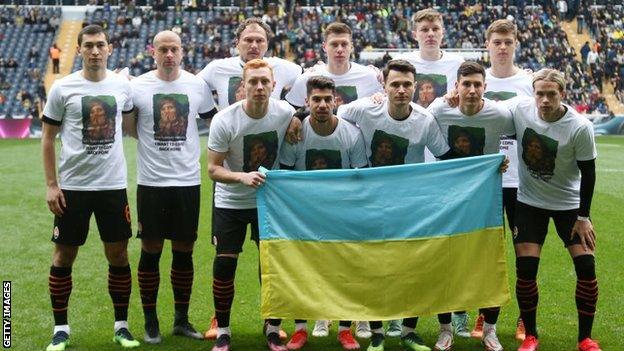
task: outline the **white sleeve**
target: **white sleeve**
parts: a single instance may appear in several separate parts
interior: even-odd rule
[[[295,106],[301,107],[305,106],[306,88],[308,77],[304,75],[300,75],[295,81],[292,87],[286,96],[286,101]]]
[[[344,104],[338,107],[336,115],[341,118],[352,124],[359,124],[361,117],[357,107],[358,99],[348,104]]]
[[[290,167],[295,166],[297,159],[297,147],[299,144],[294,145],[287,142],[283,142],[280,152],[280,159],[279,163]]]
[[[574,141],[575,155],[577,161],[586,161],[594,159],[597,157],[597,153],[595,144],[594,137],[593,129],[590,124],[583,124],[574,137]]]
[[[214,79],[213,74],[216,60],[209,62],[209,64],[197,74],[197,76],[204,80],[208,85],[210,91],[215,90],[217,89],[212,85],[212,83]]]
[[[360,168],[368,166],[368,160],[366,156],[366,149],[364,140],[363,136],[361,132],[358,127],[358,132],[356,136],[356,141],[354,145],[353,144],[349,151],[350,164],[352,168]]]
[[[131,86],[129,82],[128,81],[125,85],[126,90],[125,99],[126,97],[123,107],[122,111],[125,112],[129,112],[133,110],[134,106]]]
[[[427,128],[427,143],[426,145],[433,155],[438,158],[448,152],[450,148],[442,133],[438,124],[434,118],[429,120]]]
[[[429,111],[437,120],[437,115],[439,114],[441,109],[448,105],[446,101],[443,97],[438,97],[427,107],[427,111]]]
[[[50,90],[43,113],[44,116],[59,122],[62,122],[63,117],[65,113],[65,103],[64,98],[61,93],[61,89],[57,84],[53,84]]]
[[[222,115],[216,115],[211,125],[208,142],[208,149],[212,150],[216,152],[224,153],[229,151],[229,145],[230,139],[226,124]]]
[[[208,85],[205,81],[202,81],[201,87],[202,91],[202,100],[198,109],[198,113],[205,113],[210,111],[214,109],[215,107],[215,101],[214,101],[212,93]]]
[[[293,86],[298,77],[302,75],[303,71],[302,67],[290,61],[285,60],[285,64],[284,64],[286,76],[285,84],[285,88],[289,88]]]

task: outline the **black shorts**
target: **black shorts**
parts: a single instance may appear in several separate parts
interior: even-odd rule
[[[143,239],[168,239],[178,241],[193,242],[197,240],[197,235],[200,207],[200,186],[157,187],[138,185],[137,192],[138,229],[137,237]]]
[[[515,213],[515,227],[513,231],[513,240],[514,244],[521,243],[536,243],[543,246],[548,231],[549,221],[552,218],[559,236],[563,242],[565,247],[577,244],[581,244],[580,238],[576,235],[570,240],[572,229],[577,219],[578,209],[557,211],[537,208],[518,201]]]
[[[517,188],[503,188],[503,205],[507,220],[508,226],[512,232],[515,224],[515,212],[517,197]]]
[[[110,243],[126,240],[132,236],[130,211],[125,188],[120,190],[83,191],[62,190],[66,203],[64,213],[61,217],[55,216],[53,234],[51,239],[54,243],[75,246],[80,246],[84,244],[88,234],[91,215],[95,214],[96,221],[101,240]]]
[[[212,237],[212,242],[216,247],[217,254],[237,254],[241,252],[245,240],[247,229],[247,225],[251,224],[251,238],[257,245],[259,241],[258,216],[256,209],[228,209],[214,207],[212,217],[213,228]]]

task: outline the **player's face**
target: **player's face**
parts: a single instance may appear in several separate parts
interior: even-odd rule
[[[104,107],[100,104],[98,103],[94,103],[91,108],[90,111],[90,117],[91,121],[97,121],[98,124],[102,124],[105,120],[105,111]]]
[[[534,83],[534,94],[539,114],[543,117],[550,117],[557,113],[558,110],[561,105],[561,102],[564,96],[564,92],[561,91],[558,84],[554,82],[540,80]]]
[[[237,42],[237,48],[240,56],[244,63],[253,59],[263,58],[268,48],[268,44],[267,35],[264,29],[259,25],[253,24],[248,26],[247,26],[240,36]]]
[[[352,48],[352,42],[351,35],[346,33],[344,34],[330,34],[323,45],[325,51],[328,59],[328,63],[344,63],[349,61],[351,56]]]
[[[161,119],[169,121],[171,121],[175,120],[176,116],[176,109],[175,104],[169,101],[166,101],[161,107],[160,111],[161,115]]]
[[[336,106],[334,95],[332,89],[313,89],[309,95],[306,99],[310,110],[310,115],[312,119],[319,123],[324,123],[330,120],[331,116],[332,118],[333,111]]]
[[[381,142],[377,146],[376,150],[376,154],[375,158],[376,158],[378,164],[382,165],[389,164],[392,158],[393,147],[391,143],[389,141],[385,140]]]
[[[327,161],[322,157],[320,157],[316,159],[312,162],[311,168],[313,170],[327,169],[328,167]]]
[[[472,107],[479,106],[481,102],[484,91],[486,86],[484,81],[484,77],[480,73],[475,73],[465,76],[461,76],[456,84],[456,89],[459,95],[459,103],[461,107]]]
[[[83,61],[83,68],[91,70],[97,70],[106,69],[107,65],[107,61],[112,51],[112,46],[108,44],[104,33],[92,34],[94,35],[86,34],[83,35],[81,44],[78,48],[78,52]]]
[[[529,159],[529,160],[534,162],[539,160],[542,159],[543,155],[543,150],[541,145],[538,140],[534,139],[533,139],[528,143],[526,152]]]
[[[415,29],[413,33],[419,45],[420,50],[433,49],[439,50],[443,37],[444,33],[444,29],[441,20],[430,21],[424,20],[417,23]]]
[[[516,48],[517,43],[515,36],[511,33],[497,33],[495,32],[490,34],[490,39],[486,42],[486,46],[492,59],[493,64],[500,63],[513,62],[514,53]]]
[[[465,155],[469,155],[470,153],[471,143],[468,137],[464,135],[460,135],[455,139],[454,146],[455,148],[460,154]]]
[[[261,67],[263,68],[249,69],[245,73],[245,79],[244,81],[246,98],[255,103],[267,103],[275,84],[271,70],[267,67]]]
[[[390,70],[385,81],[385,91],[387,94],[389,103],[395,105],[407,105],[412,100],[415,89],[415,79],[413,73],[409,72],[401,72],[393,70]]]
[[[170,34],[164,34],[166,35],[161,35],[155,43],[153,55],[156,65],[158,69],[164,68],[165,69],[171,70],[180,66],[183,54],[180,39],[176,35]]]
[[[251,162],[257,163],[260,164],[267,156],[267,150],[263,142],[257,142],[251,147],[250,152],[250,158]]]
[[[436,98],[435,89],[431,82],[425,82],[420,85],[420,87],[418,93],[418,104],[424,107],[428,107],[430,103]]]

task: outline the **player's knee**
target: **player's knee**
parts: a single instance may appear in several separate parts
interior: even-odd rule
[[[53,252],[52,265],[56,267],[71,267],[77,255],[78,247],[62,245],[56,245]]]
[[[194,246],[194,242],[190,241],[172,241],[171,246],[172,244],[172,250],[176,251],[185,252],[189,252],[193,250]]]
[[[152,254],[156,254],[162,252],[164,244],[164,241],[152,240],[147,240],[143,239],[142,241],[141,239],[142,250]]]
[[[573,258],[576,273],[578,278],[587,280],[588,279],[595,279],[595,259],[593,255],[581,255]]]
[[[120,243],[115,243],[113,244],[109,244],[105,245],[105,252],[108,262],[113,266],[124,266],[128,264],[128,259],[127,246]]]

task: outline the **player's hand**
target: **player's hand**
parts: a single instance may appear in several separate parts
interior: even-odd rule
[[[459,97],[458,92],[456,89],[452,89],[443,96],[444,99],[451,108],[456,108],[459,104]]]
[[[384,103],[387,98],[387,95],[384,93],[378,92],[370,96],[370,99],[374,104],[379,105]]]
[[[260,186],[264,184],[266,176],[262,173],[255,171],[254,172],[244,173],[240,181],[243,184],[252,187],[256,189],[260,187]]]
[[[366,67],[374,71],[376,75],[376,77],[379,83],[383,86],[384,84],[384,79],[382,71],[377,67],[371,64],[370,64]]]
[[[46,200],[49,210],[57,216],[62,216],[66,207],[65,199],[61,189],[56,185],[47,187]]]
[[[596,239],[594,230],[591,221],[587,220],[577,220],[574,225],[572,229],[570,239],[574,239],[574,235],[578,235],[581,241],[581,244],[585,251],[594,251],[596,244]]]
[[[505,158],[501,164],[499,171],[501,174],[506,172],[508,168],[509,164],[509,160],[506,156]]]
[[[302,122],[297,117],[293,117],[288,127],[286,134],[286,140],[288,143],[293,145],[298,143],[298,142],[302,141]]]

